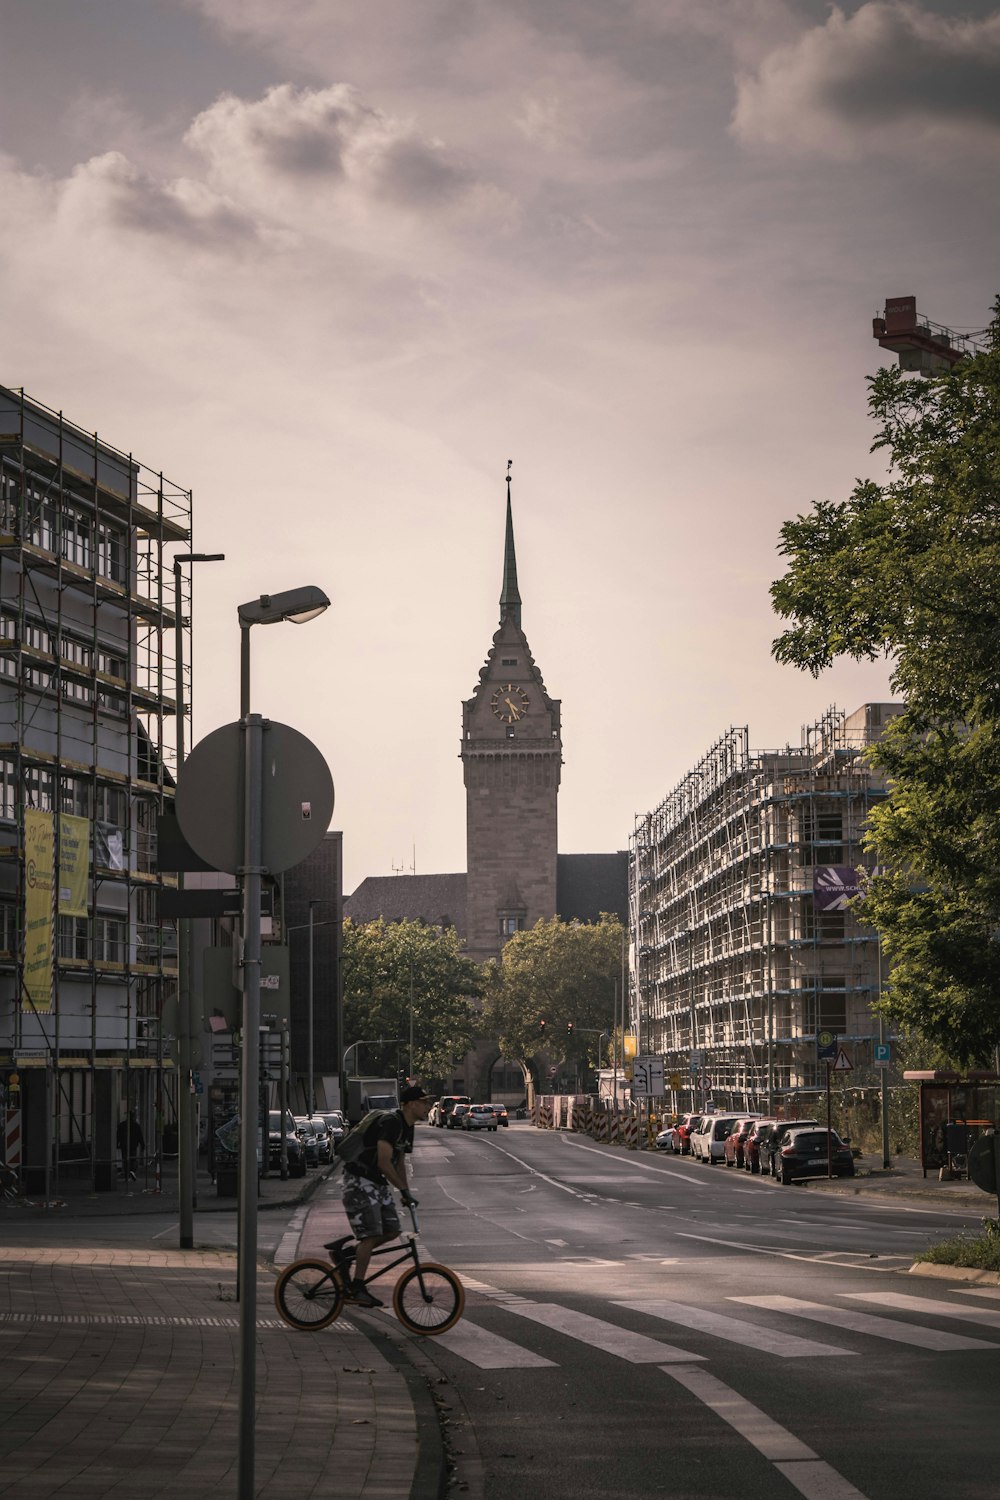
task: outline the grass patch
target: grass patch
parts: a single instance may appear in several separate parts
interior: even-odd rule
[[[995,1271],[1000,1272],[1000,1219],[983,1219],[983,1234],[978,1236],[961,1234],[932,1246],[915,1257],[917,1261]]]

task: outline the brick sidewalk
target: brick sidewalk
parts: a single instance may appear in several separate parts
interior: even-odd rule
[[[0,1493],[22,1500],[161,1500],[231,1500],[237,1485],[239,1308],[232,1298],[236,1257],[217,1251],[0,1249],[5,1278],[0,1307]],[[324,1333],[297,1333],[281,1322],[273,1306],[273,1276],[262,1271],[258,1278],[256,1492],[258,1500],[400,1500],[411,1495],[418,1458],[418,1421],[407,1380],[370,1338],[344,1318]]]

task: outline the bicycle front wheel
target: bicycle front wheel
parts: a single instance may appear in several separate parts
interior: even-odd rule
[[[289,1265],[279,1275],[275,1288],[275,1301],[277,1309],[284,1320],[297,1330],[314,1331],[328,1327],[339,1315],[344,1305],[344,1293],[333,1266],[318,1260],[300,1260]]]
[[[441,1334],[452,1328],[462,1315],[465,1302],[464,1286],[456,1274],[442,1264],[422,1263],[405,1272],[397,1281],[393,1294],[393,1307],[400,1322],[411,1332],[421,1335],[434,1335]]]

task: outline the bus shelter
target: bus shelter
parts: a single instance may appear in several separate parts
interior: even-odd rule
[[[1000,1111],[1000,1073],[971,1071],[966,1076],[954,1071],[915,1071],[903,1072],[904,1081],[919,1084],[919,1125],[921,1165],[925,1178],[929,1169],[937,1171],[943,1168],[967,1175],[967,1156],[969,1148],[985,1129],[995,1127]]]

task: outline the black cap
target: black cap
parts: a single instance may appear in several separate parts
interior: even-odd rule
[[[417,1084],[413,1084],[402,1089],[399,1096],[401,1104],[417,1101],[432,1097],[423,1090],[421,1086]]]

